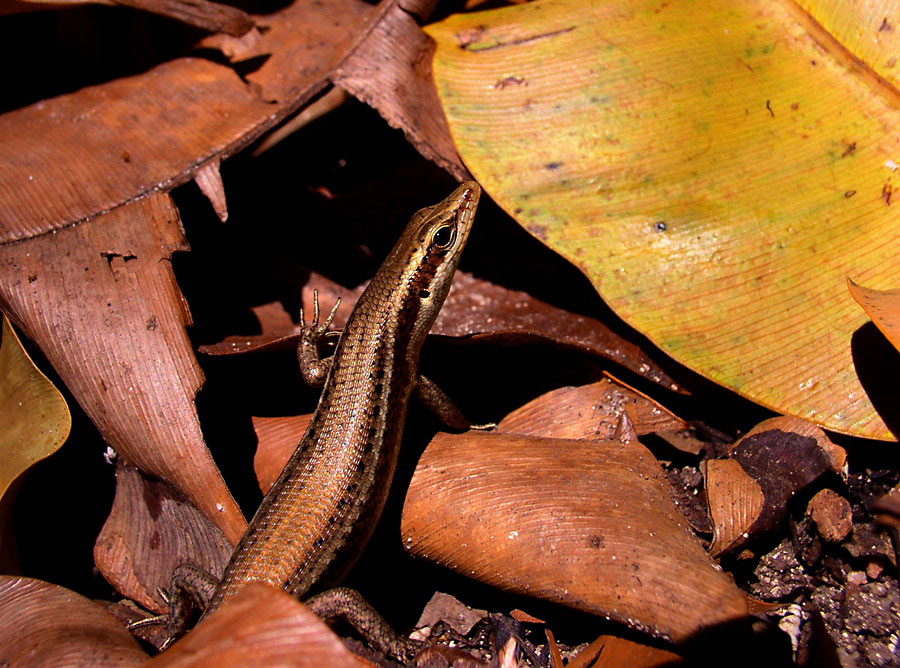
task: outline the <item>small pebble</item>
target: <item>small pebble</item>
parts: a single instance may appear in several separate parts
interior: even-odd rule
[[[866,583],[868,580],[866,573],[861,571],[851,571],[847,576],[846,580],[848,584],[859,586]]]

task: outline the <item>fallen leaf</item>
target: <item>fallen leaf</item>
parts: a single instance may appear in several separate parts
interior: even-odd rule
[[[0,14],[11,13],[49,8],[56,9],[82,4],[101,4],[131,7],[168,17],[203,29],[238,36],[245,34],[255,26],[254,21],[249,15],[239,9],[207,0],[13,0],[0,7]]]
[[[727,576],[718,569],[690,531],[670,497],[666,478],[652,454],[638,443],[552,439],[470,432],[458,435],[439,434],[427,448],[416,469],[404,504],[401,532],[407,551],[501,589],[544,598],[619,621],[629,626],[678,641],[704,627],[747,615],[745,599]]]
[[[698,438],[690,430],[684,429],[683,430],[665,431],[656,431],[655,434],[661,438],[674,448],[683,452],[693,455],[698,455],[705,451],[708,446],[706,442]]]
[[[204,380],[185,329],[191,318],[176,283],[170,261],[172,253],[187,249],[179,217],[168,195],[158,194],[105,214],[90,224],[74,226],[14,244],[0,245],[0,302],[7,313],[39,347],[107,441],[125,460],[179,488],[235,544],[243,533],[247,523],[228,490],[204,442],[193,399]]]
[[[887,526],[900,527],[900,483],[878,500],[874,506],[873,509],[879,522]]]
[[[524,623],[530,623],[545,624],[545,621],[517,608],[510,611],[510,616],[517,621]]]
[[[715,537],[711,552],[715,556],[735,551],[760,536],[775,530],[787,515],[789,502],[793,496],[827,473],[839,473],[846,463],[846,452],[830,440],[821,429],[802,419],[784,416],[763,421],[732,446],[728,454],[731,459],[706,461],[707,497],[715,529]]]
[[[601,652],[606,640],[607,636],[600,636],[592,642],[574,657],[568,664],[569,668],[587,668]]]
[[[670,651],[624,638],[609,635],[602,637],[603,641],[598,660],[593,664],[593,668],[671,668],[688,665],[682,657]]]
[[[554,636],[551,630],[548,627],[545,631],[547,639],[547,645],[549,650],[551,666],[554,668],[564,668],[563,660]]]
[[[888,69],[886,57],[896,58],[896,36],[877,44],[853,20],[831,33],[796,4],[721,0],[701,4],[540,0],[526,4],[455,15],[425,28],[438,44],[433,65],[436,85],[456,147],[468,168],[494,200],[537,238],[578,266],[616,313],[680,363],[764,406],[810,420],[834,431],[883,440],[895,440],[858,379],[851,350],[851,336],[866,320],[844,296],[846,275],[879,290],[900,285],[900,265],[896,261],[895,166],[900,139],[894,93],[869,67]],[[852,15],[867,14],[866,26],[881,15],[862,5]],[[844,6],[827,2],[830,14],[843,16]],[[856,54],[847,47],[869,43]]]
[[[432,334],[481,340],[496,338],[512,341],[546,340],[611,360],[638,374],[674,391],[683,391],[678,384],[637,346],[616,334],[599,320],[568,312],[534,298],[524,292],[509,289],[458,271],[448,296],[431,331]],[[296,347],[300,329],[279,304],[268,304],[255,310],[262,334],[230,336],[218,343],[199,347],[200,352],[212,355],[224,355]],[[333,304],[339,298],[343,301],[334,321],[334,328],[341,329],[365,285],[349,290],[314,272],[310,272],[310,277],[302,291],[303,306],[307,313],[313,313],[313,291],[318,291],[321,305]]]
[[[610,439],[615,433],[619,417],[623,410],[628,410],[638,422],[636,426],[640,435],[660,430],[687,429],[686,424],[650,398],[608,374],[606,378],[589,386],[564,388],[545,394],[507,416],[497,427],[500,432],[563,438],[589,437],[595,440]],[[258,443],[254,466],[263,494],[269,489],[298,445],[308,425],[311,415],[279,417],[252,417]],[[266,306],[265,310],[259,309],[255,312],[264,321],[271,322],[284,317],[284,309]]]
[[[879,329],[892,344],[900,351],[900,290],[888,290],[882,291],[865,288],[848,279],[848,288],[852,297],[856,300]]]
[[[54,666],[131,665],[144,662],[147,658],[138,643],[118,620],[98,604],[68,589],[34,579],[0,575],[0,616],[3,620],[0,630],[0,664],[12,666]]]
[[[487,617],[487,611],[470,608],[452,595],[440,592],[436,592],[426,605],[416,624],[416,628],[429,627],[439,622],[443,622],[456,632],[464,636],[479,622]]]
[[[180,58],[136,75],[93,86],[0,115],[0,206],[6,213],[0,225],[0,301],[41,348],[108,441],[131,463],[178,486],[235,544],[247,525],[205,448],[192,401],[203,380],[183,327],[189,318],[167,261],[172,251],[186,249],[177,215],[166,197],[158,194],[198,175],[224,216],[221,184],[217,184],[215,165],[277,123],[327,85],[327,75],[347,54],[373,11],[364,2],[343,2],[335,19],[334,7],[298,2],[266,17],[267,30],[250,55],[267,55],[260,67],[242,80],[232,68],[203,58]],[[36,277],[25,285],[22,276]]]
[[[602,381],[579,387],[563,387],[545,394],[512,412],[499,423],[498,431],[511,434],[536,435],[552,438],[585,438],[591,440],[606,440],[614,438],[621,414],[627,414],[639,436],[658,431],[687,430],[687,424],[653,400],[608,374]]]
[[[180,493],[165,482],[149,480],[133,467],[119,463],[116,475],[116,492],[111,512],[97,538],[94,548],[95,564],[105,579],[124,596],[155,612],[165,612],[169,604],[160,596],[159,589],[171,593],[171,578],[175,568],[184,563],[191,563],[219,579],[234,548],[221,532]]]
[[[35,463],[57,451],[68,437],[71,427],[71,417],[65,401],[60,393],[31,360],[6,317],[2,314],[2,335],[0,339],[0,415],[4,416],[0,422],[0,503],[6,504],[5,495],[14,481]]]
[[[742,545],[749,539],[748,530],[759,517],[763,510],[766,500],[760,484],[749,475],[736,460],[730,459],[712,460],[704,461],[703,471],[706,482],[706,489],[710,516],[713,522],[714,536],[710,552],[715,558]]]
[[[268,418],[252,417],[252,423],[259,442],[254,460],[254,467],[259,484],[263,494],[267,493],[296,449],[305,433],[313,414],[306,415]]]
[[[462,181],[471,178],[454,148],[449,129],[434,88],[432,73],[432,62],[434,43],[422,30],[406,6],[396,3],[385,6],[385,14],[374,26],[366,38],[338,68],[332,78],[334,83],[377,110],[392,127],[402,129],[408,139],[423,155]]]
[[[153,668],[191,666],[216,666],[224,668],[242,666],[293,666],[307,668],[330,666],[337,668],[359,668],[369,665],[347,649],[341,641],[314,613],[284,591],[265,584],[255,582],[247,585],[213,614],[202,620],[190,633],[145,665]]]
[[[86,88],[0,115],[0,208],[6,212],[0,226],[0,243],[22,239],[84,221],[153,192],[168,190],[189,180],[207,164],[225,159],[285,118],[326,86],[329,73],[347,55],[373,10],[361,1],[314,3],[296,2],[265,17],[266,32],[252,51],[243,57],[266,56],[265,62],[244,81],[231,67],[202,58],[186,57],[163,63],[144,73]]]

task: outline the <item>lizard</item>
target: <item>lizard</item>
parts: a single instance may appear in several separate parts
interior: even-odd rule
[[[280,475],[263,500],[231,556],[220,582],[192,564],[181,564],[173,574],[168,613],[136,622],[131,627],[164,622],[170,635],[165,646],[184,632],[187,623],[186,604],[190,597],[208,616],[249,582],[265,582],[300,598],[324,583],[337,583],[353,563],[370,537],[384,507],[396,464],[410,396],[414,393],[447,425],[454,428],[489,427],[493,425],[472,425],[438,386],[417,372],[422,346],[448,293],[462,251],[469,236],[481,191],[476,182],[465,182],[443,201],[417,212],[357,302],[341,333],[330,329],[340,299],[321,325],[317,294],[312,322],[308,326],[301,311],[302,331],[297,355],[305,382],[324,387],[307,431]],[[377,648],[401,658],[411,654],[417,643],[400,638],[354,589],[338,588],[322,592],[304,602],[323,618],[343,616]],[[329,336],[338,336],[332,357],[319,358],[319,343]]]

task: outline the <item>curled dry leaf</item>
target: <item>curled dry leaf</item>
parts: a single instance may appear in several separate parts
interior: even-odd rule
[[[897,485],[875,503],[873,510],[879,522],[887,526],[900,527],[900,485]]]
[[[599,320],[560,309],[520,291],[506,288],[458,271],[453,286],[432,331],[447,336],[469,336],[476,340],[489,336],[521,337],[545,339],[611,360],[648,379],[677,392],[681,388],[636,345],[615,333]]]
[[[703,469],[706,482],[709,513],[713,523],[714,535],[709,553],[716,557],[744,543],[750,537],[744,534],[762,512],[765,504],[765,496],[759,483],[750,476],[735,459],[723,459],[721,460],[708,460],[703,463]]]
[[[848,279],[848,289],[853,297],[865,311],[874,323],[896,349],[900,350],[900,289],[883,291],[870,289],[861,286]]]
[[[824,474],[841,472],[846,461],[846,452],[829,440],[823,431],[809,422],[793,417],[778,417],[761,422],[730,448],[730,464],[711,461],[706,462],[708,502],[715,529],[715,538],[711,551],[714,556],[732,552],[759,536],[777,528],[786,516],[790,499]],[[760,504],[759,491],[764,499]]]
[[[326,85],[328,73],[346,56],[372,11],[368,4],[352,2],[295,3],[266,17],[267,31],[244,56],[267,55],[265,62],[244,81],[231,67],[200,58],[179,58],[141,74],[86,88],[0,116],[0,207],[4,212],[0,232],[0,302],[38,344],[109,443],[139,468],[175,483],[235,543],[247,525],[204,446],[193,401],[203,379],[183,327],[190,320],[167,261],[172,251],[187,249],[174,208],[165,195],[153,194],[189,180],[197,172],[231,154],[285,117]],[[214,186],[214,173],[207,169],[200,179]],[[61,232],[53,237],[38,237],[50,231]]]
[[[119,464],[116,474],[117,485],[112,509],[95,543],[94,557],[97,567],[106,579],[124,596],[153,611],[162,612],[168,607],[158,590],[169,591],[173,570],[182,563],[190,563],[217,577],[221,577],[233,548],[223,534],[180,493],[164,481],[150,481],[131,465]]]
[[[0,505],[5,505],[5,494],[15,479],[30,466],[58,450],[67,438],[71,427],[71,417],[65,401],[60,393],[39,369],[34,365],[4,314],[2,318],[2,334],[0,340],[0,445]],[[6,514],[0,511],[0,519]]]
[[[687,429],[686,423],[653,400],[607,373],[604,379],[596,383],[579,387],[563,387],[545,394],[512,412],[499,423],[497,430],[504,433],[561,438],[583,438],[591,440],[606,440],[614,438],[622,414],[627,415],[638,436],[659,431],[678,431]]]
[[[222,179],[220,171],[220,161],[215,158],[199,169],[195,175],[194,179],[200,189],[209,200],[213,207],[217,215],[222,222],[226,221],[228,217],[227,203]]]
[[[174,483],[235,544],[247,525],[205,446],[193,399],[204,380],[185,330],[191,319],[174,277],[170,259],[173,252],[187,249],[178,214],[168,195],[158,194],[116,209],[90,224],[74,226],[16,244],[0,245],[0,304],[37,344],[110,445],[138,468]]]
[[[471,608],[452,595],[441,592],[436,592],[426,605],[416,624],[416,628],[429,627],[439,622],[443,622],[458,633],[464,636],[480,621],[488,616],[487,610],[475,609]]]
[[[675,391],[681,391],[680,386],[637,346],[618,335],[598,320],[560,309],[520,291],[512,290],[458,271],[455,276],[451,290],[432,330],[432,334],[455,337],[469,337],[476,341],[498,336],[508,340],[547,340],[611,360],[644,377]],[[202,352],[213,355],[226,355],[296,346],[299,328],[278,303],[255,309],[261,328],[261,334],[231,336],[218,343],[199,347]],[[341,328],[364,286],[349,290],[312,271],[302,293],[304,308],[311,314],[313,306],[313,291],[318,290],[321,304],[330,304],[341,297],[342,303],[334,322],[335,328]]]
[[[127,6],[168,17],[203,29],[238,36],[245,34],[255,26],[254,21],[248,14],[236,8],[207,0],[14,0],[0,6],[0,14],[49,8],[60,8],[80,4],[101,4]]]
[[[203,380],[183,328],[189,318],[166,261],[173,250],[186,249],[175,211],[164,196],[154,195],[118,210],[126,203],[185,182],[197,173],[221,215],[226,212],[214,165],[277,123],[326,85],[328,74],[347,54],[372,11],[364,2],[296,3],[266,17],[266,36],[249,42],[243,56],[266,55],[265,63],[243,81],[231,68],[205,59],[181,58],[141,74],[85,89],[0,116],[0,205],[6,213],[0,226],[0,300],[43,350],[108,441],[132,463],[177,485],[235,543],[247,525],[205,448],[192,399]],[[30,238],[99,216],[84,229],[72,228],[50,238]],[[141,117],[141,123],[119,121]],[[29,242],[9,247],[13,240]]]
[[[254,467],[259,484],[263,494],[267,493],[296,449],[302,438],[313,415],[308,415],[267,418],[253,417],[252,422],[259,442],[254,460]]]
[[[616,636],[601,636],[602,645],[597,661],[592,664],[592,668],[674,668],[678,666],[686,666],[687,662],[677,654],[660,648]],[[580,663],[574,667],[574,660],[568,666],[576,668],[587,665]]]
[[[0,651],[0,663],[7,666],[105,666],[128,665],[144,662],[147,657],[136,641],[120,622],[100,605],[67,589],[34,579],[6,576],[0,576]]]
[[[25,238],[82,221],[153,192],[169,189],[187,181],[207,163],[228,157],[290,114],[327,85],[327,75],[347,55],[373,10],[362,1],[325,0],[317,3],[296,2],[265,17],[267,31],[244,57],[265,56],[265,62],[244,81],[231,67],[200,58],[181,58],[162,64],[146,72],[50,99],[0,116],[0,207],[5,213],[0,229],[0,243]],[[140,123],[122,121],[138,117]]]
[[[199,666],[235,667],[240,666],[291,666],[306,668],[333,666],[337,668],[361,668],[368,665],[346,648],[339,638],[310,610],[282,590],[260,583],[250,583],[211,616],[201,621],[194,630],[147,664],[151,668]]]
[[[680,640],[706,626],[746,616],[748,607],[740,591],[716,566],[691,533],[671,499],[664,474],[651,453],[638,443],[578,441],[471,432],[459,435],[439,434],[426,449],[415,471],[404,506],[401,531],[408,551],[476,579],[510,591],[537,596],[610,618],[654,634]]]
[[[199,346],[198,351],[210,355],[229,355],[271,350],[296,349],[302,327],[291,316],[280,302],[271,302],[251,309],[259,323],[261,333],[245,335],[241,334],[228,336],[221,342]],[[350,290],[316,272],[310,272],[310,277],[302,292],[302,304],[306,314],[312,314],[314,307],[314,292],[318,292],[320,306],[327,306],[341,299],[341,307],[337,310],[332,327],[339,330],[343,327],[356,301],[363,292],[365,285]]]
[[[445,117],[439,102],[432,77],[432,62],[435,44],[422,30],[410,12],[410,8],[397,3],[386,6],[386,12],[360,45],[337,69],[333,81],[348,92],[376,109],[392,127],[402,129],[411,143],[426,157],[461,180],[471,178],[456,152]],[[430,14],[430,7],[423,13]]]

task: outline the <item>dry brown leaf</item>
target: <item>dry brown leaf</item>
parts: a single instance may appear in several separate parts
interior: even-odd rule
[[[0,243],[22,239],[89,219],[152,192],[166,190],[192,179],[197,171],[210,162],[225,159],[283,119],[326,86],[329,73],[349,52],[372,13],[371,7],[357,0],[325,0],[315,3],[297,2],[265,17],[266,31],[255,47],[243,56],[268,56],[260,68],[247,76],[249,86],[230,67],[200,58],[182,58],[162,64],[141,74],[86,88],[0,115],[0,208],[5,212],[0,228]]]
[[[613,438],[618,425],[619,415],[626,410],[636,422],[635,427],[639,435],[660,431],[676,431],[688,428],[685,423],[650,398],[606,373],[607,378],[587,386],[562,388],[544,395],[508,415],[497,428],[500,432],[563,438],[587,438],[601,440]],[[305,432],[311,415],[297,416],[252,418],[258,442],[254,465],[261,488],[264,494],[275,481]],[[254,310],[261,321],[274,322],[286,320],[286,313],[280,306],[272,304]],[[340,294],[336,291],[326,295],[322,303],[332,303]]]
[[[853,298],[857,301],[888,340],[900,351],[900,290],[879,291],[863,287],[848,279],[848,288]]]
[[[569,668],[587,668],[599,654],[602,650],[603,646],[606,641],[607,636],[600,636],[592,642],[586,647],[575,657],[568,664]]]
[[[246,335],[241,334],[228,336],[221,342],[199,346],[198,351],[210,355],[228,355],[271,350],[296,349],[301,329],[300,325],[292,320],[291,316],[280,302],[272,302],[255,307],[252,311],[259,322],[261,333]],[[326,308],[340,300],[341,304],[335,315],[332,328],[338,330],[343,327],[356,301],[363,292],[365,284],[353,289],[348,289],[315,272],[310,272],[310,277],[302,291],[302,306],[307,314],[312,314],[314,307],[314,292],[318,292],[320,306]]]
[[[432,330],[432,334],[481,340],[502,337],[506,340],[547,340],[613,361],[644,377],[675,391],[681,391],[680,386],[637,346],[619,336],[598,320],[566,311],[534,298],[524,292],[509,289],[458,271],[455,276],[451,290]],[[199,347],[201,352],[213,355],[223,355],[295,347],[300,330],[278,303],[256,311],[262,334],[229,336],[221,342]],[[312,271],[302,291],[303,306],[308,313],[312,313],[314,289],[318,291],[321,305],[329,305],[341,298],[342,304],[335,318],[334,328],[341,329],[364,286],[349,290]]]
[[[551,630],[548,628],[544,630],[547,640],[547,645],[549,649],[551,667],[555,668],[564,668],[563,660],[554,636]]]
[[[198,186],[211,203],[217,215],[223,223],[228,219],[228,212],[224,186],[220,172],[220,162],[217,158],[209,162],[198,170],[195,175],[194,179]]]
[[[740,472],[734,465],[706,461],[707,497],[715,528],[716,539],[711,549],[715,556],[735,551],[759,536],[776,529],[786,516],[790,499],[824,474],[840,472],[846,463],[846,452],[830,440],[820,428],[800,418],[783,416],[762,421],[729,449],[729,458],[740,466]],[[764,500],[760,508],[756,488],[741,472],[758,485]]]
[[[873,509],[879,522],[887,526],[900,527],[900,483],[878,500],[874,506]]]
[[[401,531],[408,551],[499,588],[547,599],[610,618],[660,636],[682,639],[703,627],[746,616],[748,608],[741,593],[704,551],[670,498],[667,480],[652,454],[638,443],[594,442],[471,432],[459,435],[439,434],[429,445],[416,468],[405,503]]]
[[[197,667],[204,666],[223,668],[242,666],[289,666],[311,668],[326,666],[338,668],[359,668],[369,665],[349,651],[337,636],[311,611],[284,591],[261,583],[250,583],[212,615],[202,621],[187,635],[147,664],[151,668]]]
[[[337,69],[333,81],[357,98],[375,108],[391,126],[403,130],[408,140],[426,157],[461,180],[471,179],[456,150],[432,80],[432,60],[434,52],[434,43],[420,28],[406,6],[395,4],[389,7],[383,17],[359,47]]]
[[[592,440],[606,440],[614,438],[621,415],[627,414],[639,436],[658,431],[675,431],[687,429],[687,424],[653,400],[610,375],[605,378],[597,383],[579,387],[563,387],[545,394],[514,411],[504,418],[498,426],[498,431],[505,433],[560,438],[582,438]]]
[[[262,493],[267,493],[296,449],[302,438],[313,415],[308,415],[267,418],[253,417],[252,422],[259,442],[254,460],[254,467]]]
[[[158,194],[114,210],[94,222],[0,247],[0,305],[38,345],[109,444],[132,464],[175,485],[236,544],[247,525],[205,445],[193,399],[204,381],[185,330],[191,319],[174,277],[170,259],[173,252],[188,249],[177,212],[168,195]]]
[[[0,650],[0,664],[7,666],[102,666],[131,665],[145,661],[147,657],[136,641],[120,622],[100,605],[68,589],[34,579],[0,575]]]
[[[12,0],[0,4],[0,15],[4,14],[45,9],[58,9],[83,4],[101,4],[127,6],[168,17],[203,29],[238,36],[243,35],[253,28],[255,24],[252,18],[246,13],[234,7],[206,0]]]
[[[714,527],[714,538],[709,552],[715,557],[732,550],[745,543],[748,538],[746,533],[759,517],[765,505],[765,497],[759,483],[748,474],[736,460],[730,459],[704,461],[703,465],[710,516]]]
[[[704,451],[707,447],[706,442],[698,438],[690,430],[677,430],[675,431],[657,431],[655,434],[664,440],[673,447],[683,452],[693,455],[698,455]]]
[[[488,613],[484,610],[471,608],[452,595],[441,592],[436,592],[426,605],[416,624],[416,628],[429,627],[439,622],[444,622],[452,629],[463,636],[467,635],[474,625],[486,618]]]
[[[169,607],[157,590],[170,591],[171,576],[176,567],[183,563],[191,563],[220,579],[233,548],[224,535],[181,494],[165,482],[149,480],[131,466],[120,464],[117,469],[117,484],[112,509],[95,543],[94,558],[97,567],[105,578],[124,596],[153,611],[162,612]]]
[[[0,205],[6,213],[0,226],[0,243],[27,239],[111,212],[88,226],[105,230],[74,229],[24,244],[0,247],[0,299],[43,350],[108,441],[132,463],[175,484],[236,543],[246,524],[205,449],[192,400],[203,379],[183,330],[187,315],[166,261],[172,250],[187,249],[174,211],[164,196],[156,195],[122,209],[116,207],[200,175],[222,211],[221,188],[216,188],[213,165],[262,133],[326,85],[327,74],[347,53],[372,10],[362,2],[342,2],[338,13],[325,3],[296,3],[265,18],[268,28],[256,51],[270,56],[245,84],[231,68],[205,59],[183,58],[163,64],[143,74],[84,89],[0,116]],[[140,224],[162,212],[163,222],[158,233]]]
[[[527,612],[517,608],[510,611],[510,616],[517,621],[524,623],[546,624],[544,620],[534,616]]]
[[[669,651],[616,636],[605,636],[602,649],[597,661],[593,664],[593,668],[673,668],[687,665],[686,661],[680,656]]]

